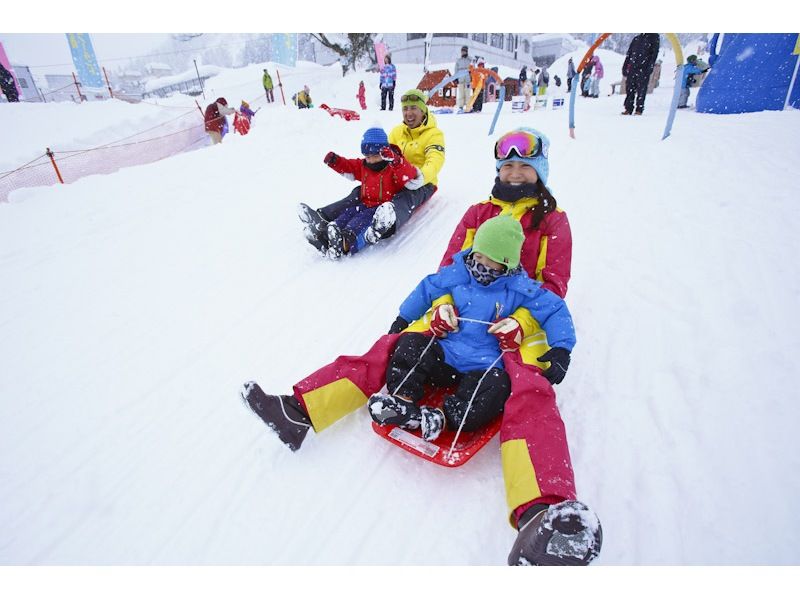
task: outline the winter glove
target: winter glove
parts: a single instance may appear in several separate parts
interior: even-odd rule
[[[502,351],[515,351],[519,349],[523,338],[523,332],[520,323],[512,317],[508,317],[496,321],[493,325],[489,327],[488,332],[495,335],[498,339],[499,345]]]
[[[419,168],[416,168],[417,176],[413,179],[410,180],[405,183],[404,187],[410,190],[415,190],[421,188],[425,183],[424,176]]]
[[[550,361],[550,367],[543,372],[544,377],[552,384],[558,384],[563,381],[570,362],[570,352],[563,348],[556,347],[551,349],[536,360],[543,362]]]
[[[435,336],[442,338],[446,337],[448,332],[454,332],[458,330],[457,309],[451,304],[441,304],[435,308],[430,325],[430,329]]]
[[[330,166],[334,164],[338,158],[338,156],[333,152],[328,152],[325,157],[324,159],[324,163]]]
[[[410,324],[405,319],[400,316],[398,316],[391,326],[388,332],[390,334],[395,334],[399,333],[406,328]]]
[[[396,153],[388,146],[384,146],[379,150],[379,154],[382,159],[390,164],[392,164],[398,157]]]

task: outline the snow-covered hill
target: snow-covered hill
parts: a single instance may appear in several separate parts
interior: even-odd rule
[[[369,108],[358,122],[346,122],[319,110],[300,111],[274,104],[262,108],[248,137],[227,136],[224,144],[65,186],[17,190],[0,209],[0,539],[0,564],[503,564],[516,533],[507,525],[498,439],[463,468],[446,471],[401,452],[372,433],[366,409],[342,421],[291,453],[239,402],[238,387],[250,378],[276,393],[340,354],[360,354],[388,327],[401,301],[421,277],[435,269],[452,231],[467,206],[487,197],[495,174],[489,130],[493,105],[480,115],[439,115],[448,150],[438,192],[396,239],[338,263],[322,261],[304,240],[294,211],[298,201],[322,205],[345,195],[351,186],[321,163],[326,151],[356,156],[362,131],[376,123],[388,129],[400,121],[399,94],[421,79],[420,67],[400,64],[396,111],[377,111],[377,75],[304,65],[281,71],[287,97],[308,83],[315,103],[355,109],[358,80],[367,83]],[[620,117],[621,97],[578,98],[576,140],[568,138],[566,110],[513,114],[506,105],[497,130],[533,125],[552,137],[550,182],[559,203],[569,214],[574,236],[573,276],[568,297],[579,337],[568,376],[556,390],[568,432],[580,498],[598,511],[606,538],[598,564],[800,564],[796,543],[800,522],[798,408],[794,364],[800,330],[796,313],[800,284],[796,166],[800,150],[797,111],[730,116],[679,113],[670,139],[660,141],[672,89],[663,80],[641,117]],[[54,143],[129,134],[133,123],[151,126],[162,108],[125,105],[125,114],[103,120],[107,105],[0,106],[0,125],[22,145],[30,134]],[[206,92],[236,102],[261,96],[260,64],[209,79]],[[86,138],[61,117],[96,113]],[[25,117],[29,127],[7,129]]]

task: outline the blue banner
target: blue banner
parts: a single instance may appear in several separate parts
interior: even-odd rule
[[[297,38],[297,34],[289,34],[277,33],[271,35],[271,61],[292,67],[296,65],[298,47]]]
[[[72,56],[73,62],[77,72],[77,76],[82,85],[88,87],[99,88],[104,86],[101,71],[88,33],[66,33]]]

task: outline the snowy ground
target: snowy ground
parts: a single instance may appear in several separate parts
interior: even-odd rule
[[[448,152],[438,192],[396,239],[339,263],[323,262],[306,243],[294,213],[298,201],[322,205],[347,194],[351,186],[321,163],[327,150],[356,156],[362,131],[377,122],[387,129],[400,121],[399,104],[393,113],[376,111],[377,76],[303,65],[285,75],[287,97],[307,82],[315,103],[355,109],[358,80],[367,83],[369,109],[358,123],[272,104],[260,111],[248,137],[228,136],[222,145],[58,187],[18,190],[0,208],[0,505],[0,565],[26,564],[503,564],[516,532],[507,525],[498,439],[460,470],[438,468],[393,447],[372,432],[366,410],[341,421],[292,454],[238,401],[238,387],[255,378],[268,391],[279,392],[339,354],[360,354],[389,326],[401,301],[421,277],[435,269],[451,232],[468,205],[487,197],[494,175],[489,129],[493,104],[482,115],[440,115]],[[795,110],[723,117],[680,112],[669,140],[660,141],[672,90],[667,72],[642,118],[620,117],[621,97],[577,100],[577,140],[568,139],[566,110],[513,114],[506,105],[497,132],[523,124],[538,127],[552,138],[550,184],[573,224],[573,277],[568,298],[579,337],[569,374],[557,391],[568,433],[580,498],[598,511],[606,539],[598,564],[800,564],[797,548],[800,450],[794,362],[800,334],[796,309],[800,295],[798,181],[800,115]],[[132,127],[100,113],[120,109],[107,105],[0,106],[0,127],[54,143],[130,135]],[[260,65],[209,80],[209,92],[235,101],[260,95]],[[152,126],[161,112],[152,106],[124,106],[137,126]],[[97,115],[79,136],[61,116],[66,111]],[[399,91],[417,85],[420,68],[399,64]],[[30,130],[7,129],[29,114]],[[3,154],[0,164],[29,159]]]

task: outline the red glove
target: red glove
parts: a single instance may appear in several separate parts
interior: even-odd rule
[[[493,334],[497,337],[501,350],[506,351],[515,351],[519,349],[523,338],[523,331],[519,322],[511,316],[497,321],[488,329],[489,334]]]
[[[392,163],[398,158],[397,154],[388,146],[385,146],[380,149],[379,154],[382,159],[387,162]]]
[[[328,165],[330,165],[334,164],[338,157],[334,152],[328,152],[325,157],[324,159],[324,163]]]
[[[458,313],[455,307],[450,304],[441,304],[435,308],[430,325],[430,329],[434,335],[440,338],[446,337],[448,332],[454,332],[458,330],[458,322],[457,317]]]

